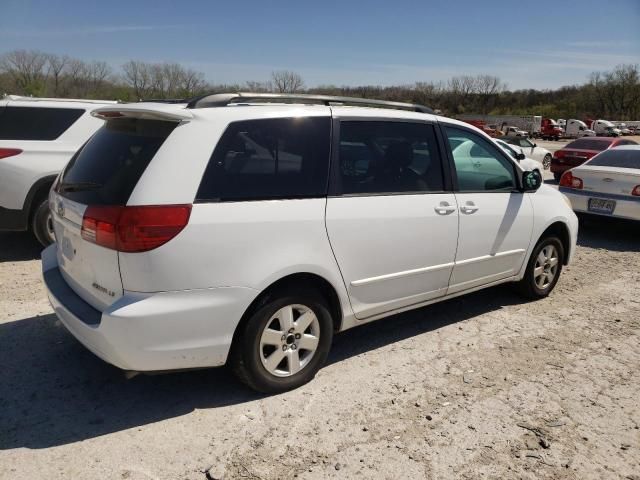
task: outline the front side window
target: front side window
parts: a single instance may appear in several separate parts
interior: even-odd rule
[[[456,170],[459,191],[463,192],[468,191],[510,191],[517,187],[513,164],[494,146],[488,141],[472,132],[454,127],[444,127],[448,139]]]
[[[341,194],[373,194],[444,191],[441,160],[437,149],[435,133],[432,125],[422,123],[371,121],[342,121],[340,125],[339,164],[339,176]]]
[[[326,195],[329,164],[330,140],[330,117],[303,117],[251,120],[231,123],[221,138],[209,162],[198,191],[197,201],[229,201],[319,197]]]
[[[69,108],[20,107],[7,106],[0,111],[0,140],[24,140],[47,141],[55,140],[74,124],[84,113],[85,109]]]

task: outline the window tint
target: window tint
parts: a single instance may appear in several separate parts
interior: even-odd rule
[[[601,151],[606,150],[610,146],[611,142],[610,140],[602,139],[578,139],[568,144],[563,148],[568,149],[581,149]]]
[[[221,138],[206,169],[196,199],[203,201],[225,201],[315,197],[326,195],[329,162],[330,140],[330,117],[310,117],[251,120],[231,123]]]
[[[124,118],[110,120],[79,150],[65,169],[56,188],[61,195],[83,204],[112,205],[125,205],[138,181],[153,157],[169,135],[178,124],[173,122]]]
[[[28,107],[15,107],[10,106],[0,109],[0,140],[55,140],[67,130],[86,110],[80,109]]]
[[[339,155],[341,190],[343,194],[372,193],[384,193],[438,191],[444,190],[441,161],[438,153],[433,126],[421,123],[363,121],[345,121],[340,123],[340,138]]]
[[[452,151],[458,182],[459,191],[510,191],[516,187],[513,164],[501,154],[498,148],[483,138],[469,131],[450,127],[444,127]]]
[[[599,154],[591,160],[586,163],[586,165],[593,166],[603,166],[623,168],[627,168],[640,169],[640,150],[624,149],[618,150],[612,149]]]

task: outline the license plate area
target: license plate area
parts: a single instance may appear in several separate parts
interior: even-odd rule
[[[612,214],[615,208],[616,204],[615,200],[610,200],[595,198],[589,198],[588,203],[588,210],[595,213]]]

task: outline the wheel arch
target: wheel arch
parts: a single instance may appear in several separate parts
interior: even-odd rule
[[[571,238],[570,234],[569,229],[566,223],[561,221],[555,221],[548,226],[537,239],[536,244],[544,237],[553,235],[557,236],[560,240],[564,249],[564,253],[563,264],[568,266],[568,261],[570,257],[571,251]]]
[[[332,317],[334,332],[339,332],[342,326],[343,318],[342,307],[338,293],[334,286],[327,280],[318,274],[307,272],[294,273],[289,274],[273,282],[259,293],[246,309],[235,329],[231,344],[233,348],[239,335],[243,328],[253,313],[280,292],[293,288],[299,289],[306,287],[312,288],[320,293],[326,301]]]
[[[47,196],[51,187],[58,175],[48,175],[37,180],[30,189],[25,200],[23,209],[27,223],[27,229],[30,228],[33,218],[38,201]]]

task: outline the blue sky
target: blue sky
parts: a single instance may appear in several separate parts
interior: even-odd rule
[[[591,71],[610,69],[621,63],[640,63],[640,0],[621,0],[489,1],[485,0],[415,1],[394,0],[305,2],[301,0],[220,2],[212,1],[113,0],[109,1],[58,1],[0,0],[0,53],[15,49],[34,49],[92,60],[104,60],[116,68],[129,59],[178,62],[203,72],[210,83],[226,83],[268,79],[272,70],[287,69],[299,72],[309,86],[321,85],[406,84],[418,81],[439,81],[454,75],[486,73],[500,76],[512,88],[549,88],[585,82]]]

